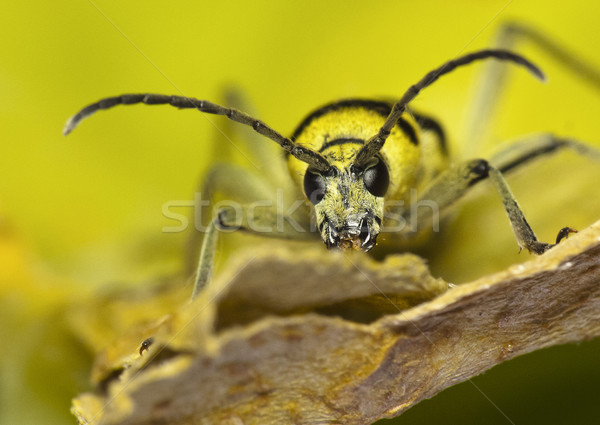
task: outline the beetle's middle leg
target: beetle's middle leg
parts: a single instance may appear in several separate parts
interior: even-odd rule
[[[434,203],[440,213],[449,207],[461,198],[480,181],[489,179],[500,196],[514,232],[519,246],[526,249],[535,254],[541,254],[556,245],[539,241],[530,226],[502,174],[508,173],[545,155],[559,151],[566,148],[571,149],[584,156],[600,161],[600,150],[573,140],[546,135],[535,139],[517,143],[496,155],[489,161],[482,159],[475,159],[453,166],[438,176],[419,198],[419,201],[426,200]],[[416,211],[419,227],[433,218],[433,211],[429,208],[421,208]],[[573,230],[565,227],[558,232],[556,244]],[[405,210],[399,213],[407,221],[415,218],[410,216],[411,211]]]

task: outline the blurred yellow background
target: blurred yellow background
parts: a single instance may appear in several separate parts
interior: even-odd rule
[[[182,258],[184,235],[162,234],[162,227],[169,224],[160,212],[164,201],[191,198],[201,174],[211,163],[209,142],[219,135],[200,113],[166,107],[119,107],[92,117],[66,139],[60,134],[65,120],[80,108],[102,97],[131,92],[179,94],[221,101],[224,88],[231,84],[243,90],[267,123],[286,135],[315,106],[342,97],[397,97],[426,72],[458,54],[489,46],[500,23],[515,19],[541,30],[600,69],[600,4],[589,1],[554,2],[540,1],[397,1],[212,2],[106,1],[67,0],[59,2],[10,2],[3,5],[0,21],[0,140],[0,338],[0,424],[74,423],[68,412],[70,397],[86,389],[90,355],[70,333],[64,313],[70,304],[85,299],[101,287],[144,281],[177,268]],[[525,134],[547,130],[600,144],[600,94],[526,41],[518,49],[545,69],[549,82],[541,85],[524,72],[514,72],[488,136],[489,146]],[[579,424],[600,416],[599,406],[587,402],[585,384],[599,378],[599,344],[594,342],[575,347],[559,348],[530,362],[544,366],[549,380],[520,391],[506,377],[517,380],[529,369],[517,365],[490,381],[493,371],[479,384],[515,423],[570,423],[573,416],[543,415],[544,411],[557,408],[550,397],[566,398],[565,382],[571,381],[570,394],[580,394],[562,406],[581,413]],[[538,166],[510,180],[533,228],[546,241],[563,225],[584,228],[600,216],[595,165],[571,159]],[[520,254],[499,204],[492,193],[470,202],[440,243],[441,249],[453,252],[432,264],[435,272],[451,280],[467,280],[530,257]],[[464,142],[465,122],[480,67],[473,66],[445,77],[422,94],[412,105],[441,118],[456,152]],[[396,421],[416,423],[455,422],[494,423],[510,423],[480,394],[462,385],[427,403],[427,412],[420,406]],[[485,235],[494,230],[494,251],[479,250],[475,235]],[[452,392],[460,394],[463,411],[453,411]],[[554,388],[545,401],[525,397]],[[210,117],[217,127],[224,121]]]

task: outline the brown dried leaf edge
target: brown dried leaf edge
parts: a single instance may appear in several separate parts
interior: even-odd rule
[[[201,352],[175,353],[166,359],[140,367],[162,348],[154,347],[110,386],[104,395],[84,394],[75,399],[72,409],[82,424],[272,424],[369,424],[381,418],[397,416],[414,404],[510,358],[548,346],[591,339],[600,335],[600,226],[599,222],[540,257],[502,272],[454,288],[430,301],[395,315],[388,315],[368,325],[314,314],[264,318],[247,326],[228,329],[207,342]]]

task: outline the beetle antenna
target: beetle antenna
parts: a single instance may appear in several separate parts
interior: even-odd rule
[[[475,61],[484,59],[493,58],[504,61],[508,61],[525,67],[540,80],[544,81],[545,77],[541,70],[531,62],[522,56],[506,50],[498,49],[485,49],[456,58],[447,62],[426,74],[420,81],[410,87],[393,107],[385,122],[376,135],[369,139],[357,154],[354,163],[356,167],[362,167],[367,164],[370,159],[380,151],[395,125],[409,103],[418,95],[420,91],[433,83],[440,77],[452,71],[461,66],[467,65]]]
[[[182,109],[196,109],[202,112],[210,114],[223,115],[234,121],[251,127],[258,133],[276,142],[287,152],[296,158],[308,164],[321,172],[327,172],[331,167],[328,161],[319,153],[292,141],[261,121],[245,113],[235,109],[222,106],[208,101],[182,96],[151,94],[124,94],[122,95],[102,99],[85,107],[67,121],[63,130],[65,136],[71,132],[79,123],[83,119],[100,110],[108,109],[121,104],[125,105],[141,103],[148,105],[167,104]]]

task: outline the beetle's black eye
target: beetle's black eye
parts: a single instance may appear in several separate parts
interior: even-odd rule
[[[326,185],[325,178],[320,174],[307,170],[305,174],[304,181],[304,190],[307,197],[314,205],[318,204],[323,198],[325,194],[326,190]]]
[[[383,197],[387,191],[389,184],[389,173],[387,167],[381,159],[379,159],[376,165],[366,170],[363,175],[363,181],[366,189],[373,195],[379,197]]]

